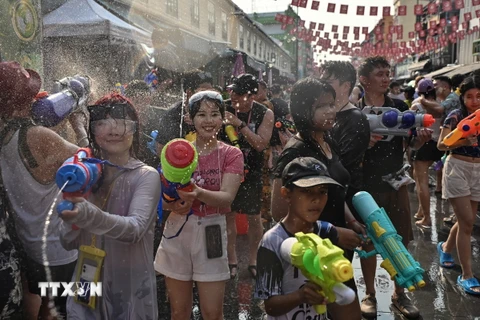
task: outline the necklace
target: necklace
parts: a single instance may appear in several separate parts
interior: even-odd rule
[[[350,104],[349,100],[337,113],[341,112],[346,106]]]

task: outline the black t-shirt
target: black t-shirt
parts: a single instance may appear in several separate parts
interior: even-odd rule
[[[242,134],[240,131],[238,133],[240,149],[244,155],[247,172],[245,180],[252,176],[256,177],[261,175],[264,164],[264,151],[260,152],[254,149]],[[266,112],[269,109],[263,105],[256,102],[253,102],[252,108],[250,112],[237,112],[231,105],[231,100],[225,100],[226,110],[236,115],[240,120],[245,122],[251,131],[257,134],[258,129],[263,121]],[[220,136],[222,140],[227,141],[228,140],[221,131]]]
[[[273,104],[274,121],[278,121],[279,119],[284,118],[289,114],[290,114],[288,103],[284,100],[280,98],[274,98],[269,101]],[[281,142],[279,136],[278,129],[274,127],[272,132],[272,136],[270,141],[270,145],[273,146],[281,145]]]
[[[329,222],[338,227],[345,227],[344,204],[345,204],[346,190],[350,180],[350,176],[348,172],[342,164],[336,150],[335,143],[327,135],[325,138],[332,150],[332,158],[328,159],[321,151],[319,146],[309,141],[305,142],[300,138],[295,136],[287,143],[277,162],[274,172],[275,177],[281,179],[282,173],[287,164],[298,157],[312,157],[324,163],[328,169],[330,176],[336,181],[341,184],[345,188],[335,185],[329,186],[328,200],[324,209],[320,217],[321,220]]]
[[[390,192],[394,190],[390,185],[382,180],[382,176],[383,176],[396,172],[402,168],[403,164],[404,148],[403,144],[404,138],[402,137],[395,137],[390,141],[379,141],[372,148],[367,150],[365,153],[363,165],[364,185],[365,191],[376,192]],[[385,96],[385,103],[382,107],[392,107],[397,109],[402,112],[408,110],[408,106],[403,101]],[[359,103],[360,110],[361,109],[366,106],[364,97]]]
[[[183,102],[179,101],[172,106],[164,113],[159,122],[157,126],[158,131],[158,135],[156,141],[160,144],[164,145],[173,139],[179,138],[183,138],[189,133],[194,132],[194,127],[188,124],[183,121],[182,126],[182,136],[180,136],[180,127],[182,116],[182,103]]]
[[[332,130],[332,136],[338,147],[340,159],[343,165],[350,174],[350,187],[356,189],[357,191],[363,189],[363,163],[364,155],[368,147],[370,139],[370,127],[366,115],[362,113],[360,109],[356,108],[347,110],[336,113],[336,122]]]

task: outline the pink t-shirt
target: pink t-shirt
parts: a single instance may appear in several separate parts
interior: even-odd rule
[[[233,174],[238,174],[243,176],[244,172],[244,162],[243,155],[240,149],[226,144],[222,142],[218,142],[218,148],[207,155],[199,156],[197,169],[194,173],[193,178],[198,187],[208,190],[215,191],[219,191],[221,186],[221,181],[225,173]],[[195,200],[192,206],[193,212],[195,215],[203,217],[208,215],[220,213],[227,213],[231,211],[230,207],[221,208],[213,207],[207,205],[198,200]]]

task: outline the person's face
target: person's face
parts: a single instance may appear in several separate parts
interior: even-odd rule
[[[217,105],[213,101],[207,100],[202,100],[199,111],[196,114],[193,120],[193,122],[197,135],[205,139],[210,139],[215,138],[222,125],[223,120],[219,109]]]
[[[390,75],[390,67],[375,67],[372,71],[368,76],[361,76],[362,83],[364,86],[365,90],[372,92],[372,93],[383,94],[389,89]]]
[[[330,130],[333,126],[335,122],[335,118],[336,114],[335,109],[335,101],[333,95],[329,93],[325,93],[320,95],[315,102],[313,106],[313,120],[314,128],[322,131],[326,131]]]
[[[471,113],[475,111],[480,108],[480,90],[475,88],[473,88],[469,90],[464,94],[463,99],[465,105],[468,111]]]
[[[232,101],[232,107],[236,109],[246,109],[250,108],[255,97],[255,95],[246,93],[244,94],[239,94],[232,90],[230,93],[231,103]]]
[[[291,191],[285,188],[284,195],[290,206],[291,210],[294,210],[296,217],[307,223],[313,223],[318,220],[325,206],[328,199],[328,186],[324,185],[312,186],[314,187],[305,188],[295,187],[295,185]]]
[[[259,102],[263,102],[263,101],[267,100],[267,90],[263,85],[259,85],[258,87],[258,91],[256,95],[255,96],[255,101]]]
[[[91,124],[92,133],[95,135],[95,141],[101,149],[109,154],[113,154],[117,155],[125,153],[129,153],[133,142],[133,136],[137,128],[137,123],[128,117],[124,119],[111,118],[109,115],[106,119],[94,121]]]
[[[448,85],[442,81],[434,80],[434,86],[436,91],[436,95],[442,97],[448,95]]]
[[[321,79],[326,81],[328,83],[333,87],[336,93],[336,102],[338,103],[343,101],[349,97],[350,86],[351,85],[347,82],[340,83],[340,80],[331,76],[327,77],[324,73],[321,77]]]
[[[400,88],[400,86],[393,86],[391,89],[392,94],[397,95],[401,93]]]

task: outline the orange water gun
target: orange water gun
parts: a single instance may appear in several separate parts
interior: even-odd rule
[[[470,136],[476,136],[480,134],[480,108],[462,120],[458,124],[456,128],[451,132],[443,139],[443,143],[448,147],[450,147],[458,141],[462,139],[466,138]],[[474,144],[475,147],[479,144]]]

